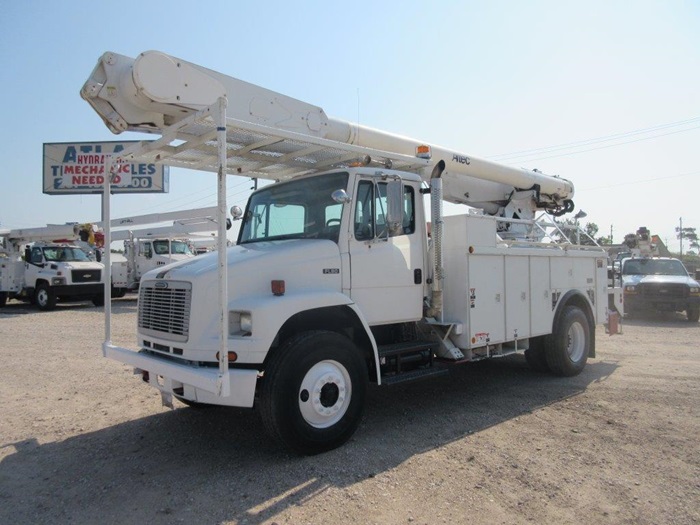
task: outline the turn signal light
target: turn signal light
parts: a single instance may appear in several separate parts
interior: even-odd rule
[[[285,294],[285,281],[283,280],[272,280],[271,283],[271,289],[272,293],[276,296],[281,296]]]
[[[237,360],[237,353],[233,351],[229,351],[228,354],[228,359],[229,363],[234,362]],[[216,360],[218,361],[220,358],[220,352],[216,352]]]

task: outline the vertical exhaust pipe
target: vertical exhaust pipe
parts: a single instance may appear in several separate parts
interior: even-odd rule
[[[443,259],[443,182],[441,176],[446,166],[444,160],[440,160],[435,166],[431,174],[430,184],[431,204],[431,219],[432,223],[431,232],[433,247],[433,253],[432,262],[433,268],[432,291],[430,305],[425,316],[434,318],[439,322],[443,323],[443,282],[444,278]]]

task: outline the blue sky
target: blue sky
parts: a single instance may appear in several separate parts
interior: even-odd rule
[[[0,228],[34,227],[52,223],[98,220],[101,200],[96,196],[50,196],[42,194],[42,144],[48,142],[131,140],[143,137],[129,133],[114,137],[78,93],[102,52],[112,51],[132,57],[145,50],[156,49],[323,107],[328,115],[445,146],[464,153],[563,176],[576,184],[576,210],[583,209],[605,235],[613,225],[615,240],[643,225],[678,249],[674,230],[682,216],[684,226],[700,226],[700,2],[571,1],[297,2],[132,2],[65,2],[0,0],[0,65],[5,123],[0,129],[4,165],[1,171]],[[160,195],[116,195],[113,200],[113,217],[215,205],[216,189],[214,174],[171,169],[171,193]],[[251,185],[247,179],[229,178],[229,205],[244,203]]]

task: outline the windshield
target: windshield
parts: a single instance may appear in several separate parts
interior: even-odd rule
[[[649,259],[635,259],[624,262],[623,267],[623,275],[655,275],[678,276],[688,276],[687,272],[681,262],[677,260]]]
[[[340,230],[340,222],[343,205],[334,201],[331,196],[334,191],[347,188],[348,174],[343,172],[316,177],[307,178],[269,186],[252,195],[248,205],[241,229],[239,244],[272,240],[322,238],[337,242]]]
[[[154,252],[159,255],[177,254],[194,255],[186,241],[176,240],[171,241],[167,240],[155,240],[153,243]]]
[[[78,247],[48,247],[43,249],[45,260],[53,262],[89,262],[90,260],[86,253]]]

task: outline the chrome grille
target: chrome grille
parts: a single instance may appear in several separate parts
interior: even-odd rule
[[[639,287],[639,293],[643,295],[646,298],[652,298],[661,300],[666,299],[681,299],[687,297],[689,288],[688,285],[676,283],[642,283]]]
[[[164,339],[183,342],[188,340],[191,299],[191,283],[166,281],[145,282],[140,286],[138,312],[138,324],[140,332]]]

